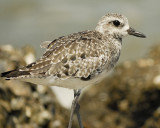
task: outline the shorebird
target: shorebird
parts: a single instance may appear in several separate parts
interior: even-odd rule
[[[80,128],[83,128],[79,111],[80,107],[78,103],[79,97],[82,89],[87,86],[96,84],[105,78],[106,74],[114,67],[118,60],[120,55],[122,43],[122,39],[124,36],[131,35],[143,38],[147,37],[142,33],[137,31],[130,27],[127,19],[125,16],[118,14],[107,14],[101,18],[96,26],[95,30],[88,30],[60,37],[50,42],[46,41],[41,44],[41,47],[46,48],[46,52],[36,61],[26,66],[10,71],[2,73],[0,77],[5,77],[6,80],[10,80],[12,79],[25,81],[40,85],[44,85],[55,86],[72,89],[74,90],[74,97],[73,102],[71,107],[71,111],[69,123],[68,128],[72,127],[73,114],[76,112]]]

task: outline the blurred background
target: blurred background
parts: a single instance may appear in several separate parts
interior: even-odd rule
[[[130,25],[137,30],[147,35],[147,39],[142,39],[134,37],[128,37],[123,40],[123,48],[119,63],[125,60],[133,60],[142,57],[150,48],[152,46],[160,41],[159,36],[160,31],[159,27],[160,19],[160,9],[159,7],[160,1],[156,0],[136,0],[132,1],[122,0],[121,1],[117,0],[78,0],[28,0],[0,0],[0,45],[10,44],[16,47],[20,48],[26,45],[30,45],[34,47],[38,59],[41,55],[45,51],[39,47],[40,43],[44,41],[51,41],[58,37],[85,30],[91,30],[95,28],[97,23],[100,18],[107,13],[120,13],[124,15],[128,18]],[[64,106],[70,107],[71,100],[65,100]],[[64,99],[68,93],[65,89],[66,94],[62,95],[62,90],[59,98]],[[68,96],[72,98],[72,94]]]

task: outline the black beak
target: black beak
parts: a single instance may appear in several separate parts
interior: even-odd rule
[[[137,37],[146,38],[146,37],[143,33],[139,32],[138,32],[132,28],[130,27],[127,31],[129,35],[132,35]]]

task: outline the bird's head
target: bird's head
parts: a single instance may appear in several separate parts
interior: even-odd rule
[[[97,25],[96,30],[105,35],[112,35],[118,38],[121,38],[128,35],[131,35],[143,38],[147,37],[142,33],[137,31],[130,27],[127,19],[125,16],[118,14],[108,14],[104,16],[99,20],[99,21]]]

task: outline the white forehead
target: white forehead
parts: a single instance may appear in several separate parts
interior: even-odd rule
[[[124,15],[112,13],[111,14],[107,14],[100,19],[98,24],[104,24],[104,23],[112,21],[117,20],[124,24],[128,24],[128,20]]]
[[[124,15],[118,14],[106,14],[105,16],[101,17],[101,18],[98,23],[96,27],[96,30],[104,34],[105,32],[109,33],[107,32],[112,33],[117,33],[115,34],[119,33],[121,35],[127,35],[126,33],[128,32],[125,32],[129,29],[129,25],[128,20]],[[124,27],[118,27],[107,25],[105,24],[107,24],[114,21],[114,20],[118,20],[123,26]]]

